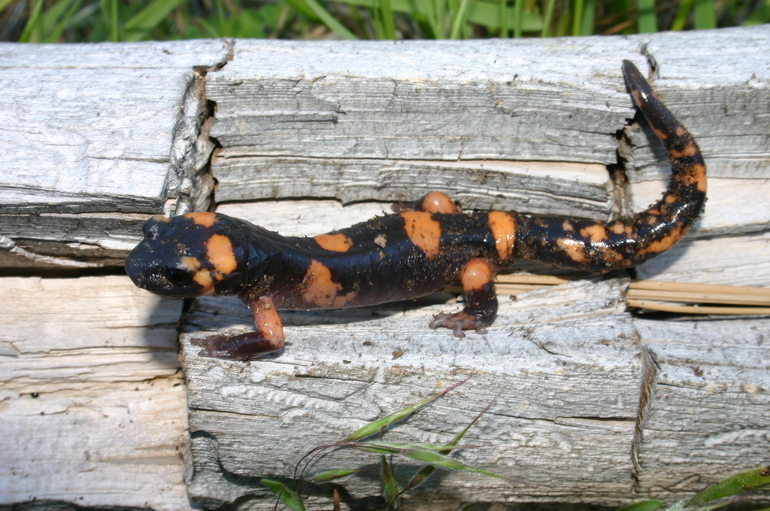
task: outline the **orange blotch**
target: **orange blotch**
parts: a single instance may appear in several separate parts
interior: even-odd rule
[[[314,239],[322,249],[337,252],[346,252],[353,246],[353,242],[349,237],[341,233],[336,234],[326,234],[315,236]]]
[[[700,192],[705,193],[707,192],[707,187],[706,168],[704,164],[696,164],[688,169],[689,184],[697,183],[697,188]]]
[[[601,251],[603,259],[609,263],[613,263],[615,264],[620,263],[624,261],[624,256],[618,252],[612,249],[606,247],[602,247]]]
[[[620,221],[616,221],[609,225],[609,230],[615,234],[622,234],[624,233],[630,237],[633,233],[633,229],[631,226],[627,225]]]
[[[422,204],[423,211],[431,213],[452,214],[459,212],[456,205],[446,194],[439,192],[431,192],[424,197]]]
[[[401,213],[405,223],[405,229],[408,236],[413,243],[424,252],[429,259],[435,258],[440,251],[441,226],[439,222],[433,219],[431,213],[419,211],[409,211]]]
[[[653,128],[653,130],[656,135],[660,140],[665,141],[668,137],[668,135],[663,131],[656,128]]]
[[[215,282],[209,270],[201,269],[201,265],[199,259],[189,256],[182,256],[179,261],[193,274],[193,281],[197,283],[201,288],[200,294],[205,295],[212,295],[214,292],[214,286]]]
[[[208,228],[213,226],[217,220],[216,213],[203,212],[201,213],[191,213],[184,215],[184,217],[192,220],[195,224],[203,226]]]
[[[463,288],[466,292],[480,289],[485,285],[493,281],[494,271],[490,264],[485,259],[477,258],[469,261],[464,267],[460,274],[460,278]]]
[[[352,291],[344,295],[340,295],[335,298],[332,304],[332,308],[341,308],[352,301],[357,295],[357,292]]]
[[[699,153],[699,149],[695,143],[691,139],[682,151],[671,150],[670,153],[674,158],[688,157],[692,157]]]
[[[237,267],[237,262],[231,241],[227,236],[219,234],[215,234],[210,236],[206,243],[207,255],[207,260],[212,264],[214,271],[218,273],[218,280],[221,280],[222,277],[234,271]]]
[[[329,268],[320,262],[313,259],[301,285],[302,291],[302,297],[307,303],[311,303],[320,308],[329,308],[333,306],[338,294],[342,289],[342,285],[334,282]]]
[[[516,237],[516,224],[515,220],[510,214],[498,211],[492,211],[488,213],[488,224],[494,238],[496,249],[501,260],[507,260],[512,256]]]
[[[214,286],[215,282],[211,274],[208,270],[200,270],[195,273],[193,279],[202,289],[200,293],[202,295],[210,295],[214,294],[215,290]]]
[[[584,238],[590,238],[591,243],[596,243],[602,241],[606,241],[608,238],[607,232],[604,226],[600,224],[595,224],[584,228],[580,230],[580,235]]]
[[[557,241],[557,246],[563,250],[569,258],[578,263],[584,262],[586,258],[585,248],[582,242],[567,238],[559,238]]]
[[[670,234],[659,240],[651,242],[648,246],[639,250],[638,254],[656,253],[660,253],[669,249],[686,234],[687,230],[680,227],[672,230]]]
[[[562,229],[566,232],[572,231],[574,230],[574,226],[569,220],[565,220],[562,225]]]

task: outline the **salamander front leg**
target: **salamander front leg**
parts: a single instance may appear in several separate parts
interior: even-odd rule
[[[486,333],[485,327],[492,324],[497,313],[498,303],[493,284],[494,270],[491,264],[485,259],[477,258],[468,262],[460,273],[460,277],[466,298],[466,305],[462,311],[450,314],[440,313],[430,322],[430,327],[434,329],[441,327],[452,329],[455,337],[465,337],[464,330],[475,330],[479,333]]]
[[[193,340],[193,344],[204,348],[199,352],[199,356],[235,360],[249,360],[261,357],[279,350],[284,346],[284,333],[281,319],[270,297],[260,297],[247,304],[252,310],[257,331],[231,336],[216,335]]]

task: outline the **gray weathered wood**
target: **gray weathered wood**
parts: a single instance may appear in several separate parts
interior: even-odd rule
[[[0,347],[0,452],[0,505],[34,500],[63,500],[86,506],[133,506],[172,511],[190,509],[185,490],[183,457],[188,447],[184,381],[176,354],[176,326],[182,303],[161,299],[136,289],[126,277],[107,277],[72,279],[29,278],[0,278],[0,320],[4,332]]]
[[[201,125],[207,109],[202,92],[205,73],[226,61],[227,44],[222,40],[128,44],[46,45],[0,44],[0,63],[4,100],[0,106],[3,135],[0,139],[0,239],[3,248],[0,263],[4,266],[119,264],[126,251],[136,240],[142,220],[149,214],[164,212],[172,214],[206,206],[212,184],[204,169],[212,147]]]
[[[635,324],[643,344],[649,353],[651,373],[649,386],[645,388],[649,405],[643,412],[641,420],[643,434],[635,442],[635,458],[639,465],[637,490],[641,493],[670,498],[683,492],[700,490],[706,485],[725,476],[726,467],[757,468],[770,461],[770,392],[770,353],[767,346],[767,337],[770,330],[770,318],[739,321],[712,319],[662,322],[636,319]]]
[[[190,426],[197,469],[190,485],[191,496],[209,505],[231,502],[246,495],[266,497],[267,491],[253,477],[288,476],[303,454],[314,446],[339,441],[363,424],[398,410],[472,374],[471,380],[387,437],[416,442],[446,442],[500,393],[495,405],[467,438],[467,443],[489,445],[462,453],[466,462],[538,485],[534,487],[461,474],[441,474],[440,483],[423,487],[413,496],[418,502],[445,501],[557,500],[604,501],[627,497],[633,485],[630,452],[640,390],[642,357],[628,313],[624,313],[623,281],[614,280],[601,283],[578,282],[555,289],[533,292],[514,301],[503,299],[498,322],[484,337],[473,333],[461,341],[446,331],[437,334],[425,327],[428,316],[448,307],[392,307],[319,313],[296,312],[283,315],[291,345],[282,355],[246,364],[197,357],[190,340],[207,332],[186,333],[182,336],[184,363],[189,382]],[[204,299],[185,328],[192,332],[198,328],[238,331],[251,328],[249,312],[236,300]],[[380,494],[378,479],[361,476],[345,482],[345,487],[356,499]],[[378,461],[369,456],[344,455],[320,462],[319,467],[351,466]],[[267,498],[249,509],[269,509],[273,499]],[[551,484],[554,472],[561,474],[561,491]],[[231,482],[233,474],[246,477],[236,485]],[[567,488],[579,483],[579,496]],[[583,470],[569,470],[577,462]],[[453,487],[451,497],[442,496]]]

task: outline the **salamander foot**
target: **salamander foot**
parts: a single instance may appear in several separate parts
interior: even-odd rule
[[[234,336],[214,335],[199,339],[192,339],[191,344],[204,348],[197,354],[202,357],[245,361],[259,358],[279,350],[283,347],[283,339],[278,343],[268,340],[261,336],[259,332],[251,332]]]
[[[454,336],[461,338],[465,337],[464,330],[474,330],[480,334],[486,334],[487,332],[485,327],[489,325],[472,314],[465,311],[458,312],[449,314],[445,313],[441,313],[434,317],[429,325],[431,329],[444,328],[452,329]]]

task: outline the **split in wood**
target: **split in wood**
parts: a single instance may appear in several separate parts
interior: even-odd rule
[[[646,310],[688,314],[727,315],[770,315],[770,288],[656,281],[646,280],[635,280],[630,283],[626,296],[629,307]],[[573,279],[561,277],[542,275],[501,275],[496,278],[495,283],[498,295],[516,294],[544,287],[566,283]],[[716,304],[709,307],[702,304]],[[458,288],[450,291],[458,292]]]

